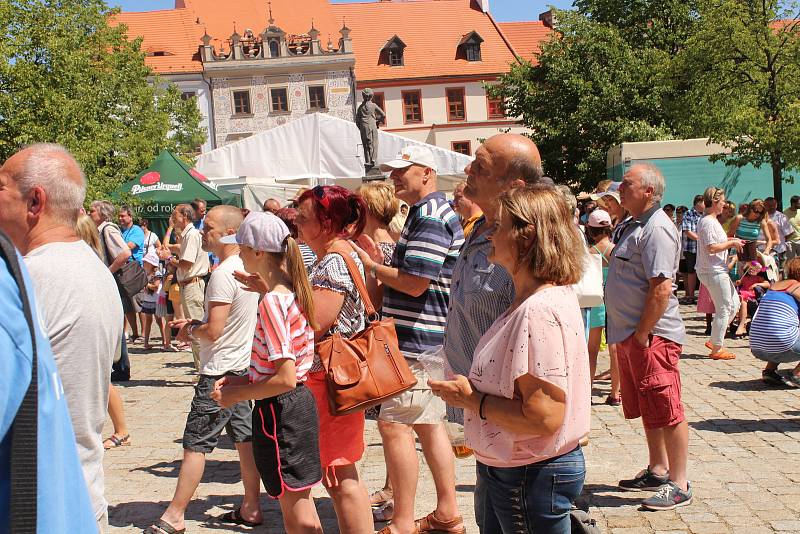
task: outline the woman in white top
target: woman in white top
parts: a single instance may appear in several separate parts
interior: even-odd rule
[[[160,263],[160,259],[158,255],[158,251],[161,247],[161,243],[156,234],[149,229],[149,221],[146,219],[141,219],[139,223],[143,230],[145,236],[144,241],[143,266],[148,275],[151,276],[156,270]]]
[[[729,249],[734,248],[741,253],[743,242],[738,238],[728,236],[717,218],[726,207],[725,190],[714,187],[706,188],[703,196],[705,208],[705,215],[698,224],[697,231],[698,236],[696,270],[699,280],[707,288],[715,307],[715,312],[712,324],[711,339],[705,346],[711,350],[710,359],[725,360],[736,358],[733,353],[723,350],[724,336],[730,322],[736,315],[739,305],[738,293],[728,273],[727,258]]]

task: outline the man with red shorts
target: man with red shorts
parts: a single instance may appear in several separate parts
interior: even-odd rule
[[[678,267],[680,251],[679,238],[675,226],[659,205],[665,189],[663,174],[651,164],[635,164],[624,175],[619,191],[622,206],[632,215],[623,225],[620,239],[612,253],[605,293],[608,344],[617,343],[624,416],[629,419],[641,417],[646,435],[649,453],[649,465],[632,479],[620,480],[619,487],[625,490],[657,492],[642,502],[643,507],[653,510],[669,510],[692,503],[692,493],[686,474],[688,451],[688,428],[681,399],[681,386],[679,363],[685,332],[673,290],[673,280]]]

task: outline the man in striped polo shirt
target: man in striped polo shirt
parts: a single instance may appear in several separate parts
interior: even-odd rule
[[[397,197],[410,205],[408,217],[396,247],[391,266],[380,265],[361,252],[366,272],[384,284],[383,314],[394,319],[400,348],[404,353],[418,381],[416,387],[388,401],[381,406],[379,428],[383,439],[385,459],[394,494],[394,514],[391,525],[382,531],[386,534],[405,534],[415,532],[463,532],[463,520],[458,512],[455,490],[454,456],[444,425],[446,410],[444,402],[433,394],[427,384],[428,377],[417,360],[418,354],[443,344],[452,272],[464,239],[458,216],[452,210],[444,194],[437,190],[436,164],[431,150],[421,146],[408,146],[393,160],[380,166],[382,172],[389,172]],[[419,472],[413,432],[417,434],[433,476],[437,492],[437,508],[415,527],[414,504]]]

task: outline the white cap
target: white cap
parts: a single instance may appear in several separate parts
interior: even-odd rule
[[[285,223],[272,213],[251,211],[241,224],[235,235],[229,235],[219,239],[222,244],[237,244],[247,246],[258,251],[277,253],[284,251],[284,243],[290,233]]]
[[[608,191],[597,194],[592,194],[591,197],[594,200],[598,200],[602,198],[609,197],[614,198],[617,202],[617,203],[621,205],[621,202],[619,194],[617,191]]]
[[[599,209],[595,209],[589,214],[587,222],[587,226],[595,228],[606,227],[610,227],[612,223],[610,216],[605,210]]]
[[[422,166],[431,168],[434,172],[438,172],[433,153],[429,148],[419,145],[407,145],[393,160],[380,164],[379,168],[383,172],[390,172],[395,169],[405,168],[413,164],[417,164]]]

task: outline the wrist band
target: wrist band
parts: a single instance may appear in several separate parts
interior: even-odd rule
[[[481,420],[486,420],[486,417],[485,417],[483,412],[484,408],[484,404],[489,394],[485,393],[482,396],[479,407],[479,416]]]

